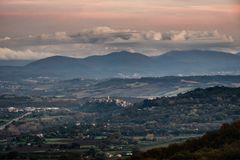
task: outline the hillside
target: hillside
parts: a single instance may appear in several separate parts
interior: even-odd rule
[[[148,159],[155,160],[183,160],[203,160],[201,159],[208,160],[235,160],[240,159],[240,121],[237,121],[231,124],[223,124],[219,130],[206,133],[205,135],[199,138],[190,139],[183,143],[179,144],[173,144],[166,148],[158,148],[147,151],[147,152],[135,154],[131,159],[134,160],[144,160]]]

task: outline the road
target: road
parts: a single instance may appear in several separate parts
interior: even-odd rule
[[[26,113],[21,116],[11,120],[5,124],[1,126],[0,127],[0,131],[4,130],[6,127],[10,125],[14,122],[16,122],[31,114],[32,114],[32,112],[28,112]]]

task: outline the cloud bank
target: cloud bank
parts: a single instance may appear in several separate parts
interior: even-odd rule
[[[31,35],[24,37],[20,37],[16,38],[12,37],[4,37],[0,39],[0,59],[38,59],[54,55],[60,55],[78,57],[84,57],[95,54],[104,54],[115,51],[126,50],[144,53],[150,55],[158,55],[166,51],[180,49],[180,50],[197,49],[203,49],[227,51],[236,52],[239,48],[239,43],[234,41],[234,39],[229,35],[223,34],[216,30],[212,31],[200,31],[186,30],[162,32],[150,30],[148,31],[141,31],[129,29],[115,29],[108,27],[97,27],[92,29],[86,29],[76,33],[57,32],[52,34]]]
[[[55,54],[51,53],[37,52],[34,52],[30,50],[20,51],[16,51],[6,48],[0,48],[0,59],[3,60],[26,60],[30,59],[34,60],[35,59],[39,59],[52,56]]]
[[[228,36],[224,34],[219,33],[217,30],[213,31],[185,31],[187,30],[179,31],[160,32],[149,30],[151,31],[139,31],[128,29],[123,30],[119,29],[114,29],[107,27],[96,27],[98,28],[88,30],[84,30],[78,34],[69,36],[70,37],[75,41],[78,42],[94,43],[96,42],[101,43],[114,41],[118,40],[127,41],[162,41],[166,40],[173,41],[185,41],[200,40],[213,41],[232,42],[233,40],[232,36]]]
[[[65,32],[57,32],[53,34],[43,34],[35,36],[31,36],[20,38],[13,38],[7,37],[0,39],[1,46],[22,45],[41,45],[46,44],[81,43],[106,43],[113,42],[142,41],[181,41],[179,42],[186,41],[196,41],[219,42],[233,42],[232,36],[225,35],[218,32],[217,30],[213,31],[186,31],[188,30],[178,31],[160,32],[149,30],[151,31],[139,31],[128,29],[113,29],[109,27],[96,27],[98,28],[83,30],[76,34],[68,34]]]

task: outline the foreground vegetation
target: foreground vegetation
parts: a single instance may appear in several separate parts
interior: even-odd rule
[[[153,160],[168,160],[166,159],[173,160],[236,160],[240,159],[240,120],[231,124],[223,124],[219,130],[206,133],[205,135],[200,138],[196,138],[188,140],[186,142],[179,144],[174,144],[170,145],[166,148],[161,148],[153,149],[143,153],[136,153],[130,160],[146,160],[144,159]]]

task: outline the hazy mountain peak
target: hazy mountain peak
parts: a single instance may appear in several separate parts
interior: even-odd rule
[[[202,56],[200,55],[203,54],[219,54],[217,55],[222,54],[230,55],[228,54],[232,55],[229,53],[219,51],[205,50],[172,50],[174,51],[170,51],[164,54],[164,55],[168,55],[181,54],[196,55]]]
[[[35,61],[27,65],[28,66],[37,66],[54,65],[59,64],[72,63],[78,60],[75,58],[63,56],[56,55],[56,56],[49,57]]]
[[[147,61],[151,58],[147,56],[139,53],[134,53],[126,51],[121,51],[119,52],[114,52],[104,55],[91,56],[84,59],[85,61],[93,63],[104,63],[118,64],[126,64],[130,65],[134,63],[136,62],[134,61]]]
[[[210,62],[208,63],[213,63],[217,61],[222,61],[225,63],[227,63],[226,59],[227,61],[228,59],[231,64],[230,60],[236,61],[234,60],[238,59],[239,60],[237,56],[233,54],[219,51],[199,50],[188,50],[186,51],[171,51],[164,54],[160,56],[158,56],[158,58],[165,59],[169,59],[173,60],[173,59],[177,60],[186,61],[198,61],[202,60],[203,64],[204,63],[208,61]]]
[[[123,50],[124,51],[114,52],[113,52],[107,55],[137,55],[146,56],[143,54],[135,52],[131,52]]]

